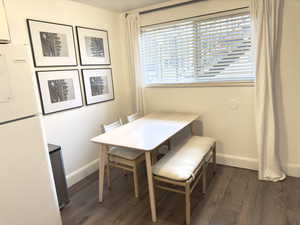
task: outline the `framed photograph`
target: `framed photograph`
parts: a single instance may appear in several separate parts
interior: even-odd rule
[[[41,100],[43,113],[44,115],[57,112],[66,110],[76,108],[83,106],[82,96],[80,83],[79,72],[78,70],[58,70],[54,71],[37,71],[36,73]]]
[[[27,19],[27,23],[32,50],[34,62],[35,67],[48,67],[71,66],[77,66],[77,62],[75,46],[74,38],[73,27],[69,25],[60,24],[47,22]]]
[[[94,104],[107,101],[114,100],[114,91],[113,84],[112,71],[109,67],[104,69],[83,69],[82,72],[82,78],[84,86],[86,102],[87,106],[88,105]]]
[[[85,66],[88,65],[109,65],[111,64],[110,59],[109,44],[108,37],[108,32],[104,30],[95,29],[77,26],[76,28],[77,32],[77,36],[79,51],[81,65]]]

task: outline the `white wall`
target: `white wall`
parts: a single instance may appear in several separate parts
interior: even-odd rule
[[[90,106],[86,106],[81,108],[44,116],[44,121],[46,132],[48,142],[60,145],[62,146],[65,166],[69,186],[73,184],[89,173],[97,169],[98,150],[98,146],[89,142],[90,138],[100,133],[100,124],[104,122],[106,123],[114,120],[118,117],[129,113],[131,108],[130,104],[127,74],[123,72],[123,66],[124,62],[121,54],[123,46],[120,40],[120,21],[119,14],[79,3],[65,0],[7,0],[7,11],[10,30],[13,44],[22,43],[29,43],[26,21],[27,18],[67,24],[83,26],[108,30],[112,66],[115,92],[115,100]],[[71,68],[82,68],[80,66]]]
[[[218,158],[219,162],[230,165],[253,169],[257,168],[257,155],[255,141],[254,106],[254,101],[255,87],[248,86],[242,86],[238,87],[204,87],[166,88],[146,88],[145,93],[146,107],[148,112],[157,110],[172,111],[188,111],[200,113],[204,127],[204,135],[212,136],[218,139]],[[279,129],[279,139],[284,165],[289,175],[300,176],[300,145],[298,140],[300,127],[300,123],[298,117],[300,113],[300,104],[298,98],[299,94],[300,78],[298,74],[300,67],[299,59],[300,57],[300,48],[298,41],[300,38],[300,27],[296,25],[297,17],[299,20],[300,0],[287,0],[285,6],[284,12],[283,33],[281,63],[281,88],[278,87],[276,92],[278,107]],[[142,25],[147,25],[225,10],[249,6],[249,0],[209,0],[190,5],[142,15]]]
[[[29,43],[25,19],[29,18],[61,23],[107,29],[109,33],[109,37],[116,99],[113,101],[50,115],[44,117],[45,124],[48,141],[52,143],[62,145],[66,171],[69,178],[69,184],[73,184],[89,172],[97,169],[98,148],[88,140],[99,133],[99,124],[103,122],[109,122],[132,111],[132,103],[130,99],[130,92],[127,69],[127,61],[124,51],[124,27],[121,23],[119,14],[66,0],[8,0],[7,4],[9,24],[13,43]],[[147,112],[156,110],[187,111],[200,113],[204,124],[204,134],[216,137],[218,141],[219,161],[225,164],[234,165],[249,168],[257,168],[257,156],[255,142],[254,111],[254,87],[239,87],[198,87],[176,88],[145,88],[145,95]],[[299,58],[300,46],[297,42],[300,38],[300,28],[295,21],[299,17],[300,5],[300,0],[289,0],[285,2],[284,12],[282,50],[281,57],[281,82],[276,92],[278,109],[279,126],[280,130],[279,139],[285,166],[291,175],[300,176],[300,145],[298,141],[300,126],[298,118],[300,111],[300,104],[298,98],[300,79],[298,72],[300,68]],[[209,0],[188,6],[142,15],[142,25],[146,25],[219,11],[248,6],[248,0]]]
[[[285,161],[289,163],[293,167],[298,168],[294,171],[300,176],[300,144],[299,139],[300,123],[299,119],[300,111],[299,90],[300,84],[300,75],[299,77],[300,65],[299,61],[300,55],[300,47],[299,43],[300,37],[300,28],[297,24],[300,18],[300,0],[285,0],[284,11],[282,31],[281,62],[279,66],[280,78],[278,82],[276,95],[277,99],[277,106],[279,125],[279,137],[280,147]]]

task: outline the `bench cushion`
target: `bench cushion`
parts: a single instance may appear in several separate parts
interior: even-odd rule
[[[132,149],[128,149],[119,147],[111,147],[108,153],[110,155],[120,157],[129,160],[134,160],[136,159],[144,153],[141,151],[136,150]]]
[[[162,177],[178,181],[184,181],[189,179],[193,174],[193,173],[201,162],[204,157],[209,151],[214,144],[215,143],[215,139],[207,137],[193,136],[181,147],[173,150],[169,152],[153,166],[153,174]]]

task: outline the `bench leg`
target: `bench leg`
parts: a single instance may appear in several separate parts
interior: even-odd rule
[[[216,163],[216,144],[213,149],[213,173],[216,174],[216,168],[217,170]]]
[[[190,182],[186,183],[185,188],[185,193],[186,209],[186,225],[190,225],[191,221],[191,200],[190,198],[191,194],[190,183],[188,183]]]

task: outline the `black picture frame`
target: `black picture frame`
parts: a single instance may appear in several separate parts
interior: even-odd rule
[[[80,75],[80,71],[77,69],[62,69],[60,70],[40,70],[35,72],[36,76],[37,83],[39,94],[41,106],[42,111],[43,115],[47,115],[62,112],[74,109],[83,107],[84,106],[83,95],[81,86]],[[59,110],[57,110],[49,112],[48,111],[46,108],[45,104],[46,102],[44,97],[44,93],[42,89],[40,74],[43,73],[48,73],[46,72],[53,73],[58,72],[62,72],[64,71],[70,71],[77,72],[78,85],[78,89],[80,96],[79,101],[80,99],[81,103],[82,104],[71,107]],[[61,77],[60,78],[61,80]]]
[[[111,58],[109,40],[109,35],[107,30],[101,29],[92,28],[88,27],[80,26],[76,26],[76,30],[78,49],[79,53],[80,65],[83,66],[110,66],[111,64]],[[106,43],[107,41],[107,47],[108,63],[84,63],[83,50],[83,49],[85,46],[81,43],[80,42],[81,38],[80,37],[80,29],[83,29],[91,31],[101,32],[105,33],[107,38]],[[105,46],[104,47],[105,49]]]
[[[84,94],[85,98],[85,102],[87,106],[97,104],[115,100],[114,87],[113,77],[113,73],[111,68],[88,68],[86,69],[81,69],[82,79]],[[110,71],[111,81],[111,85],[112,97],[108,99],[104,100],[100,100],[93,102],[90,101],[89,96],[90,96],[89,94],[88,87],[87,89],[88,83],[86,82],[85,75],[85,71],[95,71],[98,70],[108,70]]]
[[[45,68],[50,67],[48,68],[55,67],[73,67],[78,66],[78,64],[76,48],[75,40],[74,29],[72,25],[64,24],[60,23],[56,23],[47,21],[32,19],[26,19],[27,27],[31,48],[33,59],[34,67],[39,68]],[[32,31],[31,26],[31,22],[42,23],[60,26],[64,26],[70,28],[71,28],[72,34],[71,36],[72,40],[72,44],[70,47],[72,46],[72,50],[73,54],[71,58],[74,60],[74,63],[70,64],[52,64],[42,65],[40,64],[38,59],[37,58],[37,54],[35,51],[35,43],[34,43]]]

